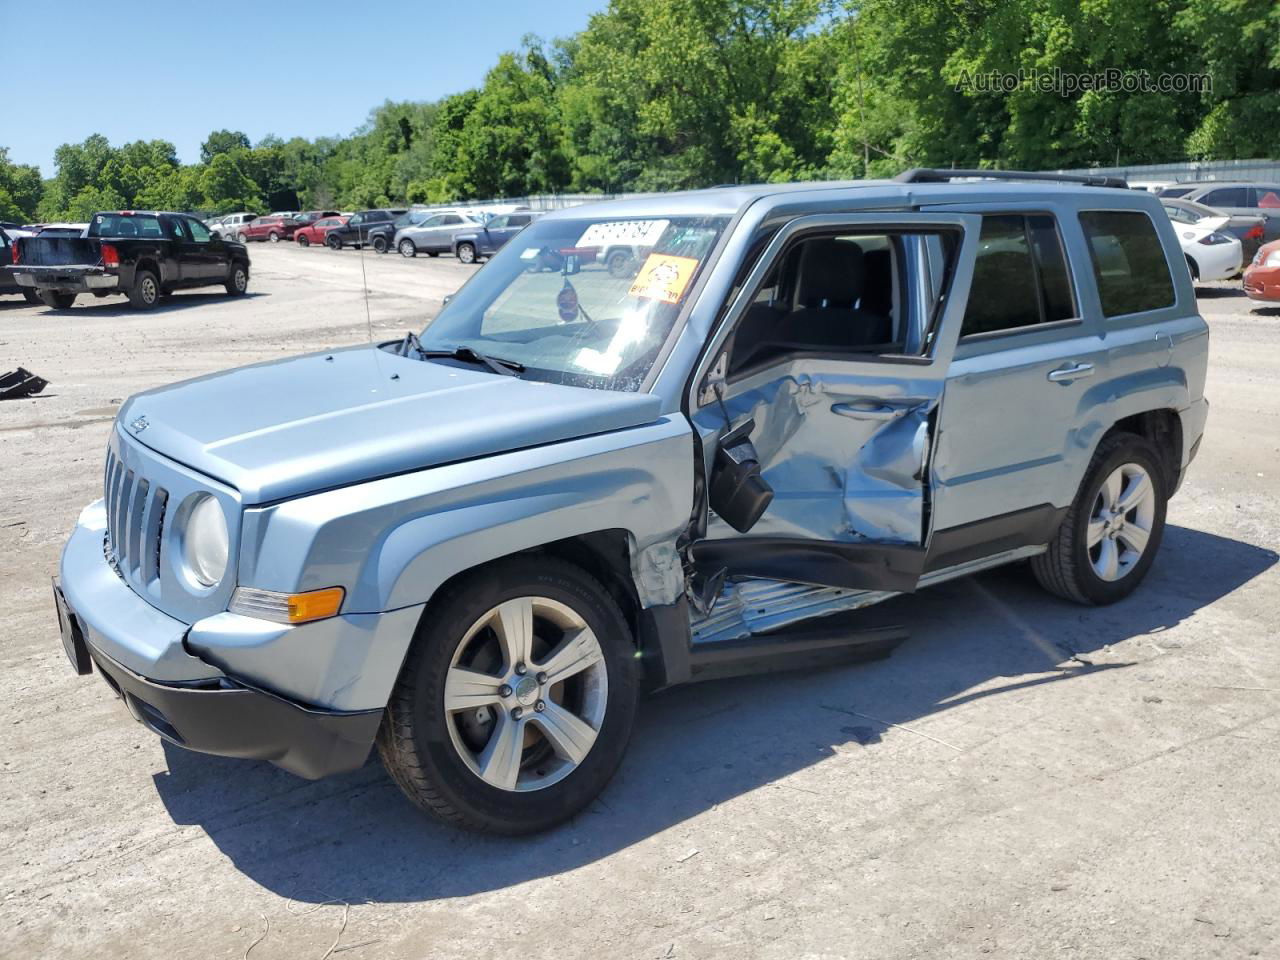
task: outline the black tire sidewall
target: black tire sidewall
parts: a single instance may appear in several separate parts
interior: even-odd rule
[[[296,239],[299,246],[306,247],[310,247],[310,242],[308,237],[304,235],[299,235]]]
[[[535,562],[525,559],[499,563],[469,581],[432,610],[429,625],[415,641],[419,658],[414,677],[412,719],[420,760],[443,797],[472,823],[500,833],[524,833],[545,829],[572,816],[595,798],[616,771],[631,735],[638,695],[634,648],[626,621],[608,595],[593,579],[570,565],[544,559]],[[459,757],[452,743],[441,706],[446,673],[460,637],[483,615],[502,601],[525,595],[543,595],[572,607],[594,631],[603,651],[608,679],[608,697],[604,720],[594,745],[577,769],[553,786],[526,793],[505,792],[482,781]]]
[[[1076,569],[1078,586],[1088,599],[1097,605],[1113,603],[1129,595],[1144,579],[1159,550],[1166,521],[1168,494],[1165,470],[1155,449],[1143,438],[1133,435],[1117,445],[1108,453],[1094,461],[1081,487],[1080,498],[1073,519],[1073,539],[1076,555],[1072,558]],[[1146,547],[1138,563],[1119,581],[1105,581],[1094,572],[1089,556],[1087,530],[1093,506],[1103,482],[1114,470],[1127,463],[1137,463],[1146,470],[1156,491],[1155,515]]]
[[[382,254],[387,251],[387,241],[382,237],[376,237],[372,244],[373,248],[377,253]]]
[[[458,245],[458,259],[465,263],[474,263],[477,258],[476,249],[473,244],[463,243]],[[470,252],[464,257],[464,250]]]
[[[160,282],[153,271],[145,269],[136,271],[133,287],[129,295],[130,302],[136,308],[145,310],[152,309],[160,300]],[[142,292],[144,282],[147,278],[151,279],[155,292],[155,296],[150,302],[145,299]]]

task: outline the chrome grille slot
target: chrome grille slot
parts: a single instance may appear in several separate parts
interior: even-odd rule
[[[104,497],[107,513],[107,553],[122,577],[140,587],[145,587],[159,578],[162,535],[169,491],[128,469],[112,449],[108,449],[104,474]]]

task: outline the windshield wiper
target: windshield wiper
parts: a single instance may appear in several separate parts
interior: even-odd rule
[[[510,359],[490,356],[467,346],[460,346],[450,350],[435,350],[424,348],[416,334],[411,331],[406,334],[397,352],[402,356],[408,356],[411,349],[422,358],[447,358],[469,363],[485,365],[494,372],[506,376],[517,376],[526,369],[524,364]]]

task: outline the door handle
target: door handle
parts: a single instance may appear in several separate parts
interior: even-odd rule
[[[1092,376],[1094,371],[1094,364],[1081,362],[1083,363],[1069,364],[1051,371],[1047,374],[1047,379],[1054,382],[1070,382],[1074,380]]]
[[[830,409],[832,413],[842,416],[860,420],[884,421],[896,418],[905,408],[892,406],[871,401],[859,401],[855,402],[841,402],[833,404]]]

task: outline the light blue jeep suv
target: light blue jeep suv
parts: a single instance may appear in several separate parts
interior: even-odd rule
[[[476,273],[419,336],[237,369],[136,395],[122,407],[106,455],[104,498],[85,508],[64,552],[55,593],[65,648],[80,673],[97,669],[138,720],[174,744],[219,755],[260,758],[311,779],[361,767],[375,742],[389,773],[418,806],[458,825],[513,834],[545,828],[584,808],[620,764],[640,693],[703,677],[887,651],[902,634],[819,619],[1002,563],[1028,560],[1044,587],[1069,600],[1095,605],[1123,599],[1145,576],[1160,546],[1167,503],[1196,453],[1206,419],[1207,333],[1174,231],[1155,198],[1102,180],[914,170],[893,181],[724,188],[572,208],[537,219]],[[631,270],[610,270],[601,252],[623,241],[636,253]]]

